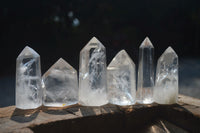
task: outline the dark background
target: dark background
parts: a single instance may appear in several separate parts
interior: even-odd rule
[[[15,67],[16,59],[19,54],[26,45],[31,47],[38,52],[41,56],[42,74],[54,63],[61,57],[62,57],[75,68],[78,70],[79,60],[79,52],[94,35],[104,44],[107,49],[107,63],[109,63],[116,53],[122,49],[126,50],[132,58],[136,65],[138,64],[138,47],[147,35],[150,39],[155,47],[155,61],[169,45],[176,51],[179,57],[180,65],[180,93],[200,98],[200,12],[200,0],[168,0],[164,1],[158,0],[114,0],[116,1],[108,0],[36,0],[0,0],[0,55],[1,59],[0,72],[0,106],[14,105],[15,75]]]

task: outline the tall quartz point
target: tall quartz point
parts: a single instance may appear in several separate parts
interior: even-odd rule
[[[86,106],[100,106],[108,103],[107,102],[106,83],[106,50],[104,46],[94,37],[88,42],[88,44],[81,50],[80,54],[79,79],[79,103]]]
[[[26,46],[17,58],[16,63],[16,107],[22,109],[33,109],[38,107],[42,105],[42,96],[41,77],[41,72],[40,59],[40,55],[37,53],[31,48],[27,46]]]
[[[153,66],[154,60],[154,48],[151,42],[147,36],[140,46],[139,51],[139,60],[138,77],[137,94],[137,102],[143,104],[149,104],[153,102],[153,97],[154,79],[154,64]]]
[[[42,78],[44,87],[44,95],[43,104],[46,106],[58,107],[62,107],[75,104],[78,103],[78,86],[77,75],[77,71],[64,60],[61,57],[43,76]]]
[[[156,79],[154,93],[154,101],[160,104],[172,104],[177,102],[178,94],[178,57],[174,50],[170,47],[168,47],[158,60],[157,65],[156,75]]]
[[[121,50],[113,59],[107,68],[107,81],[108,97],[109,103],[120,105],[131,105],[135,103],[136,101],[136,88],[135,69],[135,65],[134,63],[126,52],[125,50]]]

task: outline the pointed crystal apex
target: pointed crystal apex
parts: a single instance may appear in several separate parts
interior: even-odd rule
[[[94,37],[87,43],[102,43],[95,37]]]
[[[165,62],[165,64],[172,64],[174,60],[176,60],[178,57],[175,51],[170,47],[168,47],[159,58],[158,61],[158,63],[163,62]]]
[[[61,58],[53,65],[54,67],[67,68],[73,71],[76,71],[71,65],[62,58]]]
[[[52,65],[49,69],[43,76],[44,77],[48,76],[48,75],[52,69],[63,69],[74,72],[75,74],[76,72],[76,70],[68,63],[62,58],[60,58],[56,63]]]
[[[169,46],[165,51],[163,54],[171,53],[176,56],[178,55],[176,53],[171,46]]]
[[[40,55],[38,53],[28,46],[26,46],[22,51],[17,58],[26,57],[40,57]]]
[[[108,68],[111,67],[115,66],[130,65],[135,66],[134,62],[132,60],[128,54],[125,50],[121,50],[121,51],[116,54],[118,55],[116,55],[108,66]]]
[[[154,48],[154,47],[149,38],[147,37],[146,37],[140,46],[140,48]]]
[[[99,49],[105,49],[104,45],[95,37],[93,37],[83,48],[81,51],[82,52],[87,49],[94,48],[96,48],[98,45]]]

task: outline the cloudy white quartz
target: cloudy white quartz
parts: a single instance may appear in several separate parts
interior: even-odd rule
[[[174,50],[170,47],[168,47],[158,60],[157,65],[156,74],[156,78],[154,92],[154,101],[160,104],[172,104],[177,102],[178,94],[178,57]]]

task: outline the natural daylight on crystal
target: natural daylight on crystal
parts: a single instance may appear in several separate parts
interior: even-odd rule
[[[149,104],[153,102],[153,97],[154,79],[154,48],[151,42],[147,36],[140,46],[139,51],[139,59],[138,76],[137,93],[137,102],[143,104]]]
[[[64,59],[60,58],[42,77],[44,90],[44,95],[43,102],[44,106],[58,107],[62,107],[72,105],[78,103],[78,89],[77,72],[72,66],[67,63]]]
[[[101,44],[101,42],[94,37],[93,37],[83,49],[81,50],[80,55],[79,74],[79,103],[86,106],[100,106],[108,103],[107,99],[106,86],[106,51],[105,47]]]
[[[136,81],[135,65],[125,50],[121,50],[113,59],[107,68],[107,85],[108,97],[109,103],[119,105],[131,105],[135,103],[136,101]]]
[[[16,63],[16,107],[22,109],[33,109],[38,107],[42,105],[42,97],[41,78],[41,72],[40,59],[40,55],[37,53],[31,48],[27,46],[26,46],[17,58]]]
[[[172,104],[177,102],[178,96],[178,57],[174,50],[170,47],[168,47],[158,60],[157,65],[156,74],[156,78],[154,92],[154,101],[160,104]]]

